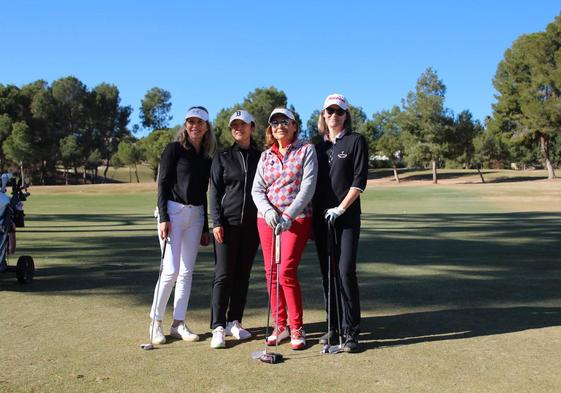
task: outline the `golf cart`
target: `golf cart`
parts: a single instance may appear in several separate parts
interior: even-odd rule
[[[15,272],[18,282],[22,284],[31,283],[35,272],[34,262],[32,256],[23,255],[19,257],[15,267],[8,264],[8,256],[14,253],[16,248],[16,228],[24,227],[24,218],[23,203],[30,194],[27,191],[27,185],[21,180],[17,181],[15,177],[10,173],[5,173],[1,175],[0,201],[0,272]],[[6,194],[7,186],[11,186],[12,190],[12,195],[11,197]]]

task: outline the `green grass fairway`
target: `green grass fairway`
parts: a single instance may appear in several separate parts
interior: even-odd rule
[[[561,183],[538,179],[521,182],[498,182],[491,184],[372,186],[363,194],[363,224],[358,260],[363,321],[361,339],[364,351],[358,354],[321,355],[317,339],[325,329],[319,270],[313,246],[309,243],[299,272],[304,293],[304,318],[309,346],[304,351],[292,351],[287,343],[278,348],[287,357],[283,364],[270,365],[251,360],[251,352],[262,349],[266,311],[266,290],[261,256],[255,261],[244,323],[256,337],[243,343],[228,339],[225,350],[210,350],[209,306],[213,264],[212,246],[200,249],[188,314],[188,325],[203,338],[197,343],[172,341],[152,351],[141,351],[138,345],[148,341],[149,307],[158,274],[159,256],[153,213],[156,198],[154,183],[34,188],[26,207],[26,227],[18,231],[18,254],[33,255],[38,271],[32,285],[18,285],[13,274],[0,274],[0,392],[384,392],[558,392],[561,388]],[[166,333],[172,316],[167,308]]]

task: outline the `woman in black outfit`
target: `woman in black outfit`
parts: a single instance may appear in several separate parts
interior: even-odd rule
[[[340,297],[336,299],[333,281],[331,287],[331,315],[328,332],[320,338],[320,343],[325,344],[328,337],[337,337],[337,332],[342,334],[345,341],[343,350],[347,352],[359,352],[358,338],[360,331],[360,306],[358,282],[356,272],[356,261],[361,221],[360,194],[366,187],[368,168],[368,154],[366,141],[362,135],[352,131],[352,123],[348,103],[345,97],[339,94],[332,94],[326,98],[318,122],[318,127],[323,136],[323,141],[316,145],[318,164],[318,176],[313,205],[314,209],[314,236],[321,269],[326,309],[327,305],[329,281],[328,276],[328,240],[327,224],[333,225],[335,234],[334,249],[336,268],[333,276],[340,284]],[[336,319],[337,301],[339,301],[340,319]],[[338,332],[339,325],[343,331]]]
[[[230,116],[229,125],[235,143],[214,157],[211,172],[211,195],[210,199],[215,251],[215,271],[212,294],[211,323],[213,333],[210,348],[225,348],[225,336],[231,335],[240,340],[250,338],[252,334],[241,325],[245,306],[251,270],[259,243],[257,228],[257,210],[251,196],[251,189],[261,151],[257,149],[256,145],[251,136],[255,128],[255,122],[253,116],[245,110],[237,110]]]

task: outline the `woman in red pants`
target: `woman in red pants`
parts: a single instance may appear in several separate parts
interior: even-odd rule
[[[274,319],[278,318],[275,322],[276,327],[271,336],[267,338],[267,345],[274,345],[290,336],[292,349],[303,349],[306,343],[303,322],[302,294],[297,275],[297,271],[304,248],[311,231],[312,219],[311,201],[315,190],[317,171],[317,161],[314,146],[297,139],[299,128],[293,113],[285,108],[275,108],[269,118],[269,125],[266,131],[266,143],[269,148],[263,152],[259,161],[252,189],[252,196],[258,210],[258,228],[265,264],[267,283]],[[276,269],[270,272],[274,233],[281,235],[281,258],[279,278],[278,310],[276,302],[276,287],[269,282],[272,272],[272,282],[276,283]],[[287,327],[287,321],[290,328],[290,334]]]

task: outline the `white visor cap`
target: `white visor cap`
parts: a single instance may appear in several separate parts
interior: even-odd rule
[[[209,114],[204,110],[200,108],[193,108],[189,109],[185,116],[185,121],[189,118],[194,117],[201,119],[208,122],[209,118]]]
[[[270,122],[273,116],[277,114],[281,114],[294,121],[296,121],[296,119],[293,113],[289,110],[285,108],[275,108],[272,112],[269,117],[268,122]]]

